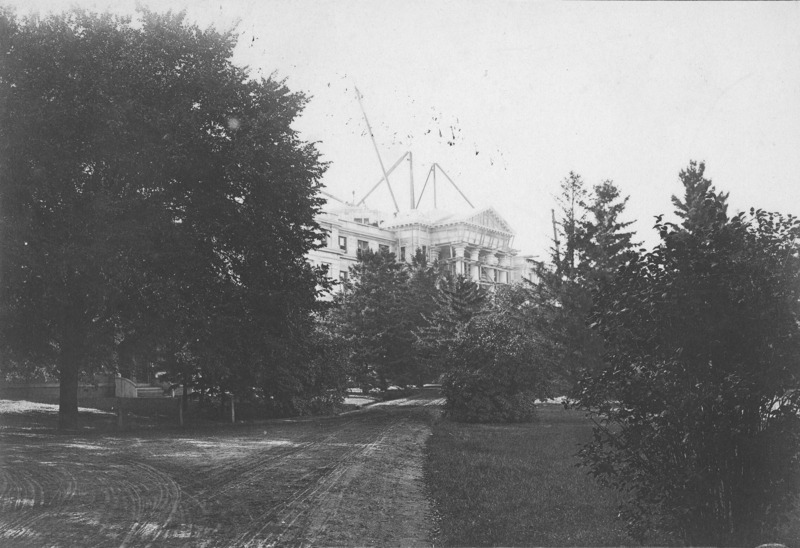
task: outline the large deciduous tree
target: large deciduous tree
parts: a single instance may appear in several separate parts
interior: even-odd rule
[[[60,15],[19,20],[7,10],[0,15],[0,219],[3,240],[0,335],[4,360],[19,363],[34,360],[55,364],[61,381],[60,426],[69,429],[77,426],[77,390],[79,377],[96,366],[109,365],[111,353],[121,340],[165,349],[183,379],[203,370],[228,389],[248,384],[258,375],[251,367],[270,369],[286,354],[287,332],[314,306],[315,289],[321,278],[302,257],[322,239],[314,218],[321,202],[317,194],[323,167],[313,146],[303,143],[290,125],[307,100],[272,78],[256,80],[230,61],[236,40],[232,32],[207,31],[185,22],[183,14],[156,15],[143,9],[134,20],[75,11]]]
[[[793,505],[800,487],[800,222],[795,217],[757,211],[728,218],[726,196],[716,191],[704,174],[704,164],[693,163],[679,175],[684,187],[684,199],[673,198],[681,225],[658,221],[661,243],[648,253],[633,254],[595,304],[594,325],[605,341],[605,366],[580,384],[579,404],[596,416],[595,440],[582,450],[585,462],[596,476],[630,494],[629,523],[637,530],[655,524],[677,533],[685,543],[697,545],[754,545],[777,538],[777,526]]]

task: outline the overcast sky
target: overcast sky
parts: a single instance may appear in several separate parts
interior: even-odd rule
[[[297,127],[304,139],[315,142],[331,164],[324,180],[328,192],[345,199],[360,198],[381,178],[381,169],[353,89],[358,86],[386,168],[408,150],[412,151],[417,195],[433,162],[439,163],[477,207],[492,206],[516,228],[516,249],[545,256],[551,234],[550,213],[560,180],[575,170],[590,186],[611,178],[630,198],[627,216],[647,245],[654,243],[653,216],[672,211],[670,195],[682,192],[677,174],[692,159],[707,161],[707,173],[719,190],[729,191],[732,211],[758,207],[798,215],[800,206],[800,3],[554,3],[496,0],[354,1],[213,1],[172,0],[149,3],[152,10],[187,9],[189,19],[203,26],[236,27],[241,36],[234,61],[250,67],[252,76],[275,74],[312,98]],[[74,4],[93,9],[134,12],[134,1],[0,1],[18,6],[18,12],[59,10]],[[408,164],[389,178],[402,210],[410,204]],[[437,179],[439,206],[464,204],[442,176]],[[367,205],[392,209],[388,191],[381,187]],[[432,207],[431,182],[420,207]]]

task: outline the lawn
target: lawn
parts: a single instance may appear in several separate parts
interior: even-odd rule
[[[588,440],[591,435],[591,424],[578,412],[565,410],[559,405],[544,405],[539,408],[539,421],[530,424],[504,425],[480,425],[456,423],[446,420],[437,423],[429,440],[426,474],[438,520],[436,544],[448,546],[615,546],[637,544],[626,535],[623,526],[615,518],[620,500],[616,494],[599,486],[577,464],[576,452],[578,444]]]

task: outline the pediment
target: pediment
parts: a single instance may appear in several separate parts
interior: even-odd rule
[[[497,211],[490,207],[482,210],[476,213],[466,215],[462,220],[462,222],[469,223],[492,230],[510,234],[514,234],[513,228],[501,217]]]

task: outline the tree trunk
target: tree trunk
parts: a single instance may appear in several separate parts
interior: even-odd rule
[[[182,391],[180,404],[181,412],[181,426],[183,426],[184,419],[188,413],[188,386],[190,378],[189,374],[184,371],[182,381]]]
[[[231,423],[235,424],[235,409],[234,396],[235,395],[231,394],[230,401],[230,406],[231,414],[230,412]]]
[[[65,341],[64,348],[60,357],[59,378],[60,385],[59,390],[59,421],[58,426],[59,430],[78,430],[78,396],[79,362],[77,352],[71,347],[74,345],[69,342]]]
[[[61,327],[62,338],[60,342],[61,349],[58,361],[59,371],[59,430],[78,430],[78,383],[80,375],[83,356],[84,341],[81,320],[81,314],[82,306],[78,303],[73,303],[62,310]]]

